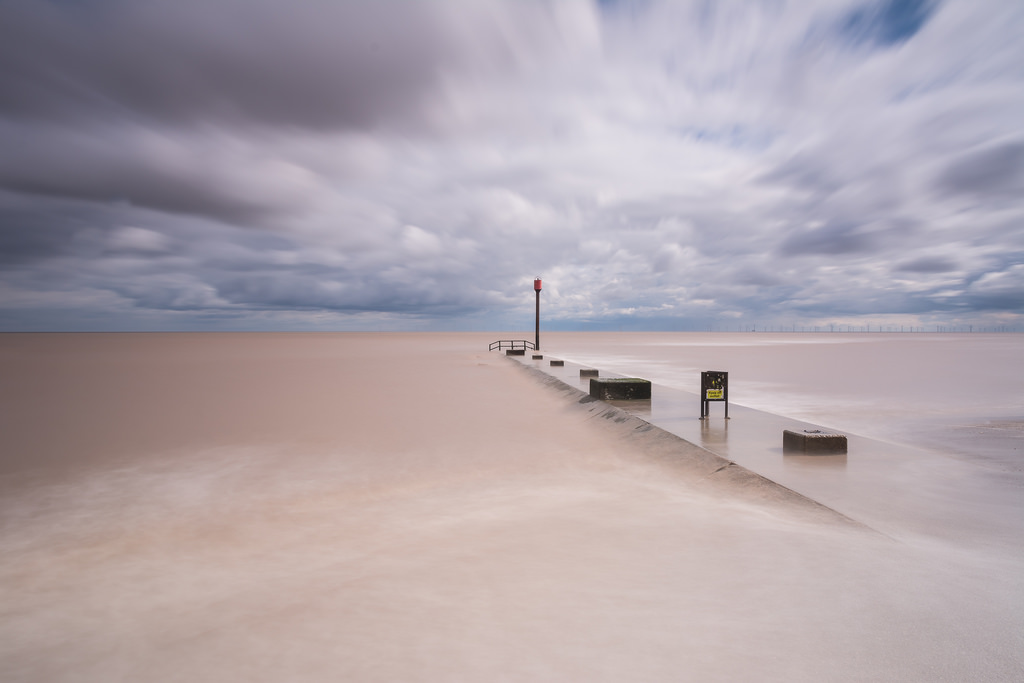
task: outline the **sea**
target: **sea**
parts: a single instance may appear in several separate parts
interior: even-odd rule
[[[1024,336],[1008,333],[541,333],[542,355],[610,373],[648,378],[684,407],[664,418],[656,401],[637,414],[693,429],[701,370],[729,372],[730,420],[716,408],[692,441],[709,448],[729,447],[729,457],[827,497],[854,524],[812,520],[687,474],[672,449],[655,449],[586,411],[488,344],[499,339],[535,339],[532,333],[126,333],[0,335],[0,681],[326,681],[681,681],[1024,681],[1024,422]],[[839,460],[789,461],[776,442],[760,444],[745,425],[787,421],[841,431],[851,437],[849,453]]]

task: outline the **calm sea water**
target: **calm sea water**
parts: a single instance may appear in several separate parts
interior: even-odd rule
[[[487,347],[491,334],[0,335],[0,681],[237,680],[472,681],[708,681],[1019,680],[1024,667],[1024,564],[1018,539],[981,544],[922,533],[900,539],[804,521],[768,504],[745,503],[682,477],[667,463],[592,423]],[[736,402],[906,440],[910,421],[921,427],[1021,424],[1020,361],[1015,337],[552,334],[542,339],[552,352],[692,390],[699,369],[729,370]]]

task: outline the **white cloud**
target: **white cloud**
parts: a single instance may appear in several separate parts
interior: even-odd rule
[[[273,310],[285,321],[330,312],[444,319],[467,314],[500,321],[531,304],[529,278],[544,275],[549,316],[617,325],[676,316],[682,326],[725,316],[760,321],[853,319],[857,316],[1020,316],[1018,271],[1024,261],[1024,130],[1023,9],[997,0],[952,0],[924,7],[913,21],[888,25],[878,3],[678,2],[615,3],[559,2],[408,3],[402,23],[370,3],[256,5],[247,29],[236,23],[231,4],[153,2],[142,8],[101,0],[90,23],[77,23],[59,6],[44,13],[21,1],[3,7],[0,60],[37,66],[6,70],[0,88],[0,246],[9,265],[0,283],[26,295],[53,287],[117,292],[140,311],[249,310],[264,324]],[[147,40],[179,56],[166,61],[138,48]],[[55,81],[42,68],[63,70],[65,81]]]

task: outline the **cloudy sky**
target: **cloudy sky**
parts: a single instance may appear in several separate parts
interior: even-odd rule
[[[0,0],[0,330],[461,329],[532,330],[534,276],[543,276],[542,312],[547,326],[568,329],[729,329],[789,325],[1024,326],[1024,4],[1015,0],[592,1],[584,0],[289,0]]]

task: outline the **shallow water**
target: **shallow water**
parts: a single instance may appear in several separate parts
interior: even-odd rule
[[[1017,680],[1024,664],[1024,560],[1007,548],[977,549],[924,536],[908,541],[802,520],[781,509],[716,494],[560,401],[496,353],[483,351],[493,335],[0,335],[0,454],[0,679],[13,681],[210,680],[673,680]]]
[[[1024,336],[1017,334],[845,333],[610,333],[602,334],[546,333],[543,346],[578,362],[626,374],[635,374],[673,388],[699,393],[701,370],[730,371],[730,397],[734,403],[867,436],[987,458],[1020,469],[1024,466]]]

